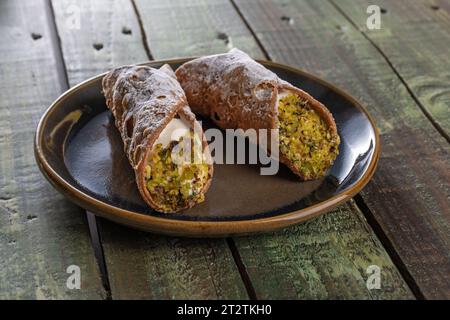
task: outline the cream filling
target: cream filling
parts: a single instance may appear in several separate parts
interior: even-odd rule
[[[283,90],[278,92],[276,102],[275,111],[278,115],[278,109],[279,101],[283,98],[292,93],[293,92],[291,92],[287,90]]]
[[[185,137],[189,135],[192,125],[187,121],[183,119],[179,118],[173,118],[166,126],[161,132],[157,139],[153,145],[153,149],[154,148],[161,143],[163,149],[169,145],[171,141],[179,141],[183,137]],[[182,175],[184,169],[184,165],[178,165],[178,169],[179,175]],[[195,179],[187,180],[191,183],[191,187],[189,191],[189,195],[192,195],[193,193],[192,185]],[[147,166],[146,171],[146,176],[149,176],[150,166]],[[202,153],[202,161],[205,161],[206,157],[204,153]],[[201,147],[201,141],[196,143],[200,143]]]
[[[156,145],[161,144],[163,148],[167,147],[171,141],[179,141],[180,138],[185,136],[190,133],[191,125],[186,120],[182,119],[175,118],[170,121],[162,131],[159,136],[155,142],[153,146],[155,147]]]

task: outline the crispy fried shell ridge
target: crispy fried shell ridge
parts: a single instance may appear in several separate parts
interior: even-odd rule
[[[113,115],[115,120],[115,124],[123,141],[124,150],[135,173],[136,180],[139,191],[143,198],[153,209],[163,212],[177,212],[191,207],[197,203],[203,201],[203,197],[188,196],[182,201],[172,201],[169,207],[163,203],[163,197],[156,196],[148,186],[155,186],[151,177],[149,166],[155,155],[155,143],[166,126],[175,118],[179,118],[186,122],[195,132],[199,132],[202,149],[207,158],[206,173],[198,193],[205,194],[211,182],[213,171],[212,163],[206,140],[200,125],[196,120],[188,105],[184,92],[176,78],[174,73],[169,65],[164,65],[159,69],[143,66],[125,66],[114,69],[105,75],[102,81],[102,88],[106,101],[106,105]],[[164,188],[156,185],[155,189],[165,193]]]

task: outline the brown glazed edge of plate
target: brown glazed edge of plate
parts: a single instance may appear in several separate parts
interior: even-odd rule
[[[375,137],[375,147],[372,159],[365,173],[352,187],[329,199],[314,205],[295,211],[276,216],[248,220],[228,221],[198,221],[178,220],[141,214],[116,207],[103,202],[73,187],[54,171],[44,157],[40,143],[43,132],[42,128],[46,121],[48,116],[61,101],[75,92],[79,89],[104,76],[106,73],[95,76],[73,87],[58,97],[44,113],[37,126],[34,144],[35,157],[40,170],[51,184],[66,197],[81,207],[109,220],[143,231],[177,236],[196,237],[220,237],[242,235],[272,231],[305,221],[331,210],[356,195],[370,180],[376,169],[380,153],[380,139],[378,130],[372,117],[360,103],[349,94],[335,86],[303,70],[270,61],[256,60],[259,62],[300,74],[334,91],[345,98],[366,115],[374,131]],[[196,57],[181,58],[151,61],[139,64],[148,65],[170,63],[181,63]]]

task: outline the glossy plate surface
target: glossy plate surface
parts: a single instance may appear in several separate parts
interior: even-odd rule
[[[259,61],[283,79],[306,91],[327,106],[334,115],[341,138],[340,154],[326,177],[320,180],[309,182],[299,182],[283,165],[275,176],[260,176],[259,165],[234,165],[216,164],[212,185],[206,196],[205,202],[181,213],[168,215],[155,212],[144,203],[135,185],[134,175],[123,150],[123,145],[101,91],[101,75],[92,78],[69,90],[55,101],[42,117],[37,129],[35,144],[36,159],[41,170],[48,180],[61,192],[80,206],[108,219],[142,230],[175,235],[205,237],[246,234],[273,230],[306,220],[335,207],[361,190],[371,177],[376,167],[380,148],[377,130],[371,117],[357,101],[339,89],[303,71],[271,62]],[[151,62],[146,64],[157,68],[167,62],[175,69],[190,58]],[[204,128],[212,126],[208,120],[201,118]]]

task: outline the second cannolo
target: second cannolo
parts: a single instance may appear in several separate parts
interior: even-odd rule
[[[176,70],[176,74],[186,94],[189,103],[193,111],[202,115],[210,117],[218,126],[224,129],[274,129],[278,131],[279,160],[290,168],[302,180],[312,180],[324,176],[333,163],[338,154],[340,141],[335,122],[332,115],[326,107],[307,93],[281,79],[274,73],[267,69],[240,50],[233,49],[228,53],[202,57],[185,63]]]

